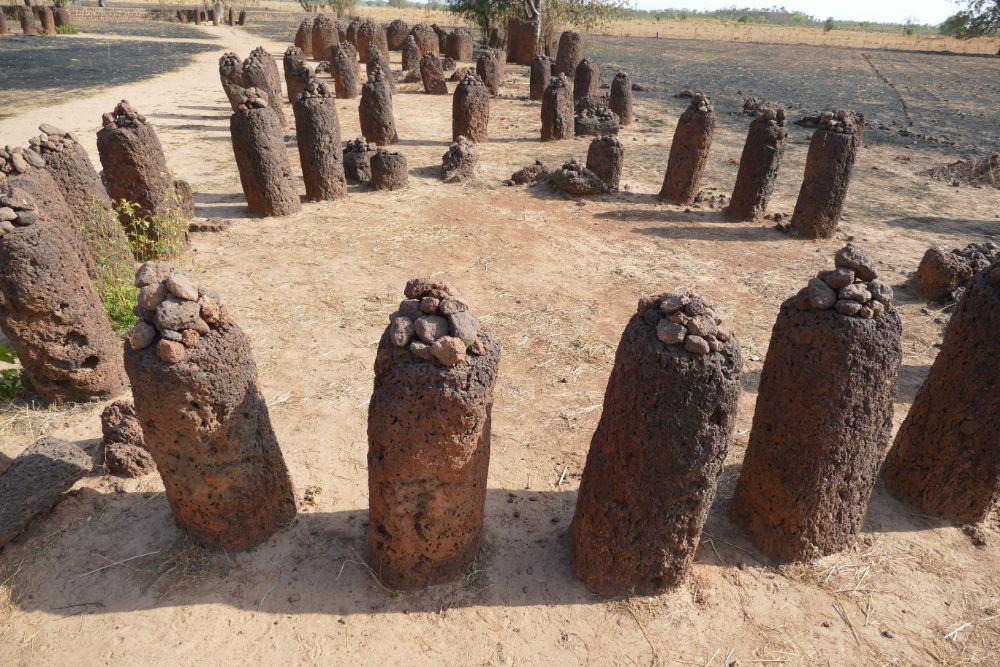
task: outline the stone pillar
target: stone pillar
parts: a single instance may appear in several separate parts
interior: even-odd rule
[[[401,55],[402,71],[410,71],[419,67],[421,57],[419,48],[413,36],[409,34],[403,47]]]
[[[471,62],[473,58],[473,50],[474,42],[471,33],[466,28],[457,28],[448,35],[446,42],[445,55],[453,59],[458,62]]]
[[[41,9],[42,13],[42,25],[44,34],[49,35],[57,35],[56,29],[55,18],[51,7],[47,6],[43,6]]]
[[[371,178],[370,184],[374,190],[394,190],[406,188],[408,180],[407,162],[403,154],[380,149],[370,158]]]
[[[312,75],[312,73],[306,65],[303,52],[297,47],[289,45],[283,57],[283,69],[289,103],[294,105],[295,101]]]
[[[335,19],[324,14],[320,14],[315,17],[312,26],[311,40],[314,58],[319,59],[325,57],[330,51],[330,49],[340,44],[339,33]]]
[[[38,34],[36,27],[35,18],[30,8],[22,6],[18,8],[19,19],[23,34],[28,35],[33,35]]]
[[[583,58],[584,47],[583,36],[575,31],[565,31],[560,36],[557,53],[555,70],[552,75],[557,75],[562,74],[568,77],[574,77],[577,66]]]
[[[282,128],[286,126],[286,121],[281,101],[283,95],[278,70],[273,58],[262,46],[254,49],[243,63],[243,88],[255,88],[266,93],[266,98],[272,109],[276,112],[276,116]]]
[[[472,141],[478,143],[488,141],[488,133],[490,106],[490,97],[489,92],[479,75],[466,74],[456,88],[453,98],[453,119],[452,128],[454,141],[463,135]]]
[[[439,54],[439,41],[436,33],[431,26],[425,23],[418,23],[411,30],[411,35],[413,36],[422,56],[423,54],[430,53]]]
[[[443,72],[441,68],[439,56],[429,53],[421,57],[420,62],[420,72],[425,94],[430,94],[447,95],[448,91]]]
[[[578,64],[574,76],[573,100],[577,101],[583,98],[600,95],[601,76],[597,64],[588,58],[584,58]]]
[[[925,300],[945,302],[951,300],[958,301],[976,273],[988,267],[995,261],[1000,261],[1000,243],[989,241],[978,243],[971,243],[962,249],[955,248],[948,252],[941,248],[935,247],[929,248],[923,256],[916,271],[910,278],[910,284]]]
[[[371,181],[371,159],[376,151],[376,147],[368,144],[364,138],[358,138],[347,143],[343,152],[343,158],[345,175],[348,182],[354,184],[363,184]]]
[[[586,167],[596,174],[609,189],[618,190],[623,167],[624,155],[624,148],[617,136],[606,136],[593,139],[588,150]]]
[[[369,557],[373,572],[389,587],[410,590],[458,578],[478,551],[483,524],[490,445],[490,422],[494,387],[500,364],[500,347],[487,331],[479,328],[467,305],[446,285],[415,278],[407,283],[404,300],[380,340],[375,365],[374,390],[369,404],[368,453],[370,513],[368,531]]]
[[[168,501],[178,525],[196,542],[209,548],[241,551],[261,544],[295,516],[296,508],[291,482],[258,384],[249,338],[230,318],[213,292],[195,288],[186,277],[162,263],[148,263],[141,267],[135,276],[144,317],[130,332],[125,347],[125,366],[132,383],[135,408],[148,448],[162,477]],[[270,112],[261,108],[258,113],[270,117]]]
[[[793,235],[805,238],[831,238],[834,234],[842,212],[857,154],[862,144],[864,124],[864,115],[840,111],[835,114],[827,112],[821,115],[819,127],[813,135],[808,152],[804,178],[790,224],[790,231]]]
[[[752,542],[767,556],[779,562],[805,561],[834,553],[850,545],[861,528],[891,428],[897,377],[902,355],[900,318],[891,305],[891,288],[878,280],[873,263],[851,244],[837,253],[835,271],[824,271],[796,296],[783,303],[775,324],[761,377],[749,443],[731,507],[732,518],[746,530]]]
[[[0,35],[5,35],[10,34],[9,26],[8,25],[6,16],[3,11],[0,11]]]
[[[196,25],[200,25],[202,20],[202,10],[196,9],[192,11],[193,17],[193,21]]]
[[[476,65],[476,72],[479,77],[484,83],[491,95],[495,96],[499,94],[500,80],[499,64],[496,57],[496,53],[491,50],[486,50],[478,57]]]
[[[727,330],[720,330],[713,309],[692,292],[681,291],[640,299],[639,312],[630,319],[619,345],[604,400],[604,408],[587,457],[570,531],[574,572],[587,587],[603,595],[658,594],[681,583],[692,561],[714,497],[735,425],[742,362],[739,343]]]
[[[396,90],[395,80],[393,76],[391,66],[386,57],[374,43],[370,42],[365,46],[366,54],[365,62],[366,74],[370,76],[376,66],[380,68],[390,89],[390,92],[394,94]]]
[[[405,21],[397,18],[390,22],[385,29],[388,48],[392,51],[401,51],[406,43],[407,38],[409,35],[409,27]]]
[[[361,100],[359,107],[359,114],[362,133],[367,141],[382,146],[396,143],[398,139],[394,121],[391,91],[383,73],[380,68],[376,68],[362,87]]]
[[[359,17],[355,17],[350,22],[346,28],[344,36],[345,36],[347,41],[356,47],[357,43],[356,37],[358,28],[362,19]]]
[[[515,17],[508,19],[506,52],[507,60],[515,64],[530,65],[533,59],[539,50],[537,25],[535,21]]]
[[[1000,498],[1000,394],[995,390],[1000,373],[1000,358],[996,353],[996,336],[1000,326],[1000,266],[999,262],[977,273],[953,312],[939,353],[922,385],[886,459],[882,473],[887,488],[894,496],[915,506],[923,512],[962,524],[984,521]]]
[[[574,108],[568,80],[565,75],[561,74],[552,79],[542,98],[541,117],[541,141],[549,141],[573,138],[575,131]]]
[[[731,200],[725,212],[727,217],[734,220],[754,220],[764,215],[775,185],[788,134],[783,109],[766,109],[757,112],[754,120],[751,124],[741,157],[738,173]]]
[[[599,107],[595,109],[585,107],[577,113],[574,119],[574,135],[579,136],[608,136],[617,135],[620,129],[618,116],[606,107]],[[591,98],[584,98],[584,101]]]
[[[448,31],[436,24],[431,24],[431,26],[438,38],[438,50],[439,54],[444,53],[447,39]]]
[[[234,26],[236,22],[235,15],[236,17],[234,8],[230,7],[226,10],[226,22],[228,26]]]
[[[353,50],[349,49],[346,44],[341,44],[331,49],[331,73],[334,80],[336,97],[342,99],[352,99],[358,96],[357,68]]]
[[[459,136],[450,146],[442,158],[442,178],[447,183],[469,182],[473,179],[478,158],[478,154],[474,143],[464,136]]]
[[[619,71],[615,76],[610,88],[609,109],[618,116],[620,125],[624,127],[630,124],[633,120],[633,104],[632,97],[631,80],[627,72],[623,71]]]
[[[222,86],[233,111],[241,104],[240,97],[242,93],[243,85],[243,64],[238,55],[232,52],[227,52],[219,59],[219,72]]]
[[[83,402],[106,399],[121,393],[126,385],[118,343],[77,250],[62,226],[42,220],[33,198],[15,185],[0,182],[0,329],[9,341],[34,388],[46,402]]]
[[[56,28],[66,25],[72,25],[72,17],[70,9],[65,6],[53,9]]]
[[[333,91],[324,83],[311,78],[293,104],[298,149],[307,198],[313,201],[333,200],[347,195],[341,141],[341,135]]]
[[[362,63],[367,63],[367,47],[370,43],[375,46],[384,58],[388,58],[389,51],[386,34],[383,27],[370,18],[362,20],[357,29],[357,47]]]
[[[545,90],[551,81],[551,74],[553,61],[543,53],[535,56],[531,63],[530,69],[529,92],[529,98],[534,101],[541,101]]]
[[[504,79],[506,74],[506,51],[503,49],[490,49],[494,55],[497,61],[498,75],[498,88]]]
[[[102,116],[103,128],[97,132],[97,146],[103,169],[102,177],[108,194],[114,202],[124,200],[138,205],[137,210],[143,220],[125,220],[127,231],[134,239],[155,246],[161,251],[178,251],[187,244],[187,228],[171,218],[188,219],[193,216],[194,204],[190,186],[180,180],[175,180],[168,169],[163,151],[153,126],[132,106],[123,99],[113,111]]]
[[[241,26],[245,26],[247,23],[247,13],[245,9],[241,9],[238,15],[237,25]]]
[[[306,18],[301,21],[294,38],[294,46],[302,50],[305,56],[321,59],[327,56],[325,51],[314,53],[312,41],[312,31],[314,19]]]
[[[487,42],[487,46],[491,48],[501,48],[506,49],[507,41],[507,34],[505,29],[497,27],[493,27],[490,31]]]
[[[659,194],[659,199],[678,205],[687,205],[693,202],[700,190],[700,182],[707,162],[715,126],[714,110],[710,99],[701,93],[695,93],[687,110],[682,114],[675,131],[669,154],[668,163],[662,188]]]
[[[243,190],[250,211],[259,216],[282,216],[292,214],[302,209],[294,181],[281,127],[273,108],[269,108],[266,93],[254,88],[249,88],[244,91],[247,101],[236,110],[230,118],[231,140]]]
[[[221,18],[217,6],[212,6],[214,7],[209,8],[209,15],[213,26],[219,26]]]

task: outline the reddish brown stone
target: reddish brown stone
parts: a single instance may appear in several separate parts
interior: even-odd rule
[[[457,86],[453,98],[453,119],[452,128],[454,140],[463,135],[477,144],[488,140],[489,115],[490,111],[490,96],[488,90],[480,77],[474,74],[467,74]]]
[[[444,155],[442,159],[443,167],[443,180],[449,183],[469,181],[473,179],[478,158],[478,154],[474,143],[463,136],[459,136]]]
[[[10,34],[10,32],[5,13],[2,11],[0,11],[0,35],[5,35]],[[1,465],[0,469],[2,469]]]
[[[474,42],[471,34],[466,28],[456,28],[447,36],[444,52],[445,55],[459,62],[471,62],[473,58],[473,50]]]
[[[961,287],[967,285],[972,278],[974,273],[972,266],[968,260],[956,252],[947,252],[940,248],[933,247],[927,250],[922,258],[917,270],[912,279],[912,283],[917,292],[924,298],[933,301],[946,301]]]
[[[996,353],[996,340],[1000,325],[1000,263],[977,273],[951,316],[940,351],[904,422],[886,459],[882,473],[887,489],[895,496],[917,507],[923,512],[959,523],[972,523],[984,520],[1000,499],[1000,394],[995,387],[1000,374],[1000,358]]]
[[[419,67],[421,57],[419,48],[416,43],[412,35],[408,35],[403,47],[401,55],[401,66],[404,71],[410,71]]]
[[[447,95],[448,91],[443,72],[441,68],[439,56],[429,53],[421,57],[420,62],[420,72],[425,94],[434,94]]]
[[[506,52],[507,60],[512,63],[524,65],[530,65],[533,59],[539,50],[538,25],[537,21],[513,17],[508,19]]]
[[[379,149],[370,159],[371,175],[371,186],[376,190],[395,190],[405,188],[408,181],[407,163],[404,154]]]
[[[283,59],[283,65],[284,75],[289,103],[293,104],[298,95],[302,90],[307,82],[311,72],[305,64],[305,56],[300,48],[294,46],[290,46],[286,49]]]
[[[367,54],[365,61],[366,72],[366,76],[370,76],[377,66],[381,69],[390,88],[390,92],[395,93],[396,89],[395,80],[393,76],[391,66],[389,62],[379,49],[370,42],[365,47]]]
[[[57,35],[54,15],[51,7],[47,6],[43,6],[41,9],[42,15],[42,21],[41,19],[44,34],[49,35]]]
[[[779,562],[803,561],[833,553],[849,546],[861,528],[886,443],[890,437],[897,376],[901,359],[901,324],[898,314],[888,306],[882,316],[867,319],[841,314],[834,309],[800,310],[795,296],[781,305],[761,377],[749,443],[731,507],[732,518],[746,530],[752,542],[766,555]]]
[[[864,117],[859,114],[844,113],[844,118],[833,117],[832,112],[821,117],[820,126],[813,135],[807,156],[804,178],[790,224],[791,234],[804,238],[831,238],[834,234],[842,212],[857,154],[862,144]]]
[[[294,38],[294,46],[302,50],[305,56],[319,58],[325,57],[326,51],[314,55],[312,39],[312,31],[314,19],[305,18],[301,21]]]
[[[391,588],[414,589],[451,580],[460,575],[478,551],[483,523],[490,445],[490,420],[494,387],[500,363],[500,347],[486,331],[479,332],[482,354],[465,356],[465,360],[449,367],[420,358],[407,347],[398,347],[391,339],[391,325],[380,339],[375,365],[374,390],[369,404],[368,433],[369,444],[368,461],[370,510],[368,533],[369,556],[372,569],[382,582]]]
[[[439,40],[437,35],[431,26],[425,23],[419,23],[412,27],[410,33],[413,36],[422,56],[427,53],[439,54]]]
[[[330,63],[332,76],[334,80],[336,97],[342,99],[352,99],[358,97],[357,61],[353,49],[349,44],[342,43],[332,49]]]
[[[476,65],[476,73],[486,86],[492,96],[499,95],[500,79],[499,64],[497,60],[495,52],[491,50],[486,50],[478,57]]]
[[[715,128],[714,110],[709,99],[697,92],[692,99],[688,109],[682,114],[675,131],[671,146],[663,185],[659,194],[660,199],[674,204],[685,205],[692,203],[700,191],[701,178],[706,166]]]
[[[553,75],[557,75],[562,74],[568,77],[574,77],[577,66],[583,58],[584,47],[583,36],[579,33],[572,31],[565,31],[560,36],[557,53],[555,69]]]
[[[231,139],[242,186],[249,210],[258,216],[280,216],[292,214],[302,209],[294,181],[281,127],[274,110],[270,108],[247,108],[233,113],[230,119]]]
[[[22,7],[18,7],[18,15],[23,34],[28,35],[32,35],[37,34],[37,30],[34,15],[30,8],[21,6]]]
[[[362,86],[361,101],[359,107],[360,124],[362,133],[366,140],[377,145],[387,145],[396,143],[398,139],[394,120],[391,90],[381,68],[375,68],[366,83]]]
[[[243,87],[243,63],[235,53],[227,52],[219,59],[219,71],[222,87],[233,110],[235,110],[240,103],[240,97]]]
[[[507,40],[506,30],[504,28],[494,27],[490,30],[487,42],[487,46],[491,48],[506,48]]]
[[[730,219],[739,220],[754,220],[764,215],[776,181],[788,134],[783,110],[776,111],[768,109],[757,113],[756,117],[750,126],[741,157],[737,178],[730,202],[725,212]]]
[[[313,201],[332,200],[346,196],[346,180],[344,169],[340,130],[333,91],[324,84],[313,78],[293,104],[296,128],[296,138],[307,198]]]
[[[343,152],[343,159],[345,175],[348,182],[356,184],[368,183],[371,179],[371,158],[376,152],[375,147],[370,145],[362,138],[356,138],[355,140],[348,142]]]
[[[336,19],[330,16],[323,14],[319,14],[313,20],[311,32],[311,42],[313,57],[316,59],[326,58],[332,48],[340,44],[339,33]]]
[[[368,52],[367,48],[369,44],[374,45],[384,58],[388,58],[389,50],[385,32],[381,25],[380,25],[370,18],[362,20],[357,29],[356,44],[362,63],[368,63]]]
[[[568,80],[565,75],[561,74],[552,79],[543,96],[541,110],[541,141],[548,141],[572,138],[575,134],[574,106]]]
[[[12,209],[17,216],[10,231],[0,231],[0,328],[9,341],[35,390],[48,402],[81,402],[112,397],[124,390],[125,382],[117,338],[112,331],[100,301],[64,227],[42,219],[36,202],[22,190],[8,185],[0,189],[0,205]]]
[[[624,147],[616,136],[596,137],[591,143],[588,150],[586,167],[596,174],[608,188],[615,190],[619,188],[624,159]]]
[[[243,82],[243,88],[255,88],[266,93],[269,104],[276,113],[276,117],[283,129],[287,123],[281,103],[282,91],[278,70],[273,57],[261,47],[257,47],[244,61],[242,70]]]
[[[542,101],[545,90],[551,81],[552,64],[553,62],[549,57],[543,54],[539,54],[533,58],[530,69],[529,90],[529,98],[534,101]]]
[[[587,457],[570,531],[574,573],[591,589],[603,595],[654,594],[680,584],[692,561],[714,496],[735,425],[740,386],[741,352],[735,336],[719,345],[717,353],[688,352],[682,344],[667,344],[658,337],[659,322],[670,322],[660,314],[659,302],[645,299],[640,304],[655,309],[634,314],[623,333],[605,395],[603,412]]]
[[[573,99],[576,101],[586,97],[590,97],[599,95],[602,82],[599,67],[593,61],[588,58],[584,58],[577,65],[574,75],[574,80]]]
[[[621,126],[626,126],[632,123],[633,117],[632,83],[630,78],[626,71],[618,71],[611,85],[609,101],[609,109],[617,115]]]
[[[388,48],[392,51],[401,51],[406,43],[409,33],[409,27],[405,21],[397,18],[390,22],[385,29]]]

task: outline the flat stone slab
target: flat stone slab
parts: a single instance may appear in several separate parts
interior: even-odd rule
[[[35,517],[52,509],[65,491],[93,469],[92,457],[75,444],[54,438],[42,437],[15,459],[7,471],[0,476],[0,547],[24,531]]]

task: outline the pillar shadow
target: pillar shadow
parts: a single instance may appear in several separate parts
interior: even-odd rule
[[[904,403],[912,403],[916,395],[928,376],[930,368],[930,364],[910,365],[904,365],[901,366],[897,383],[897,390],[896,401]]]
[[[255,218],[247,207],[246,201],[242,193],[207,193],[199,192],[194,194],[195,204],[195,216],[206,218]]]
[[[885,221],[885,224],[918,231],[924,231],[936,233],[946,233],[977,234],[989,237],[1000,238],[1000,218],[991,220],[980,220],[965,218],[952,218],[929,216],[919,216],[917,217],[904,217]]]

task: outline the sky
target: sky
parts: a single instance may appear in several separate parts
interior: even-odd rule
[[[902,23],[911,17],[924,24],[939,24],[962,8],[953,0],[836,0],[832,2],[828,0],[773,0],[758,2],[750,0],[634,0],[636,8],[645,10],[670,9],[712,10],[731,6],[763,8],[774,6],[784,7],[790,11],[799,11],[822,19],[830,16],[842,20]]]

